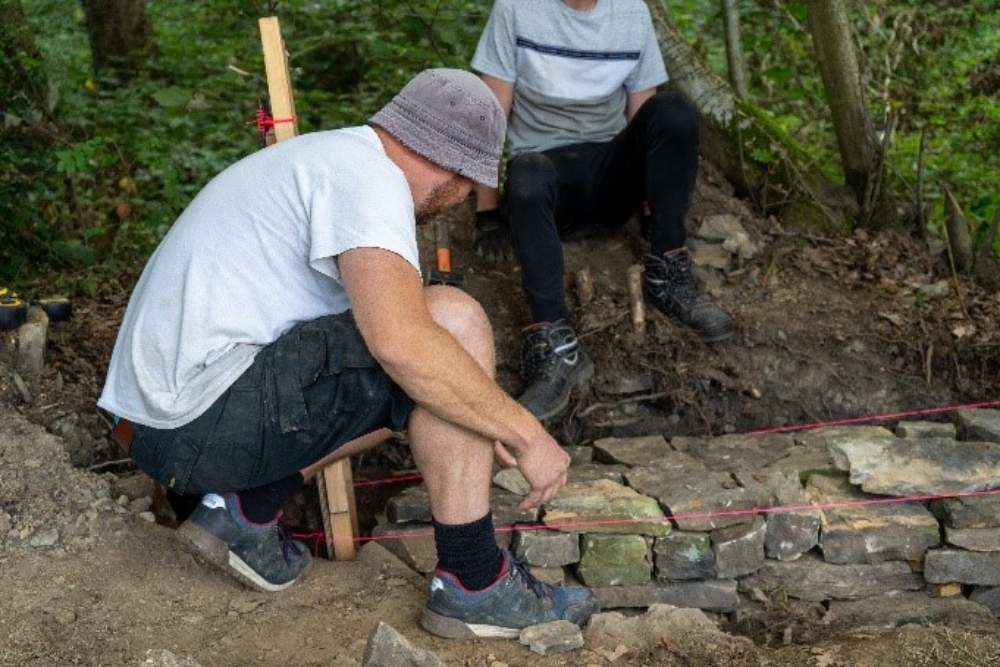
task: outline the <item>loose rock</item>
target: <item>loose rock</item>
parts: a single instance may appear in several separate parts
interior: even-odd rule
[[[1000,618],[1000,587],[976,587],[970,595],[969,600],[985,607],[996,617]]]
[[[627,466],[592,463],[584,463],[586,464],[572,465],[568,471],[568,483],[589,482],[604,479],[620,485],[624,483],[624,473],[628,470]]]
[[[607,480],[599,480],[591,482],[568,483],[545,505],[544,524],[563,532],[588,533],[644,534],[654,536],[662,536],[669,532],[670,526],[656,501],[652,498],[641,495],[634,490]],[[627,520],[632,522],[620,524],[600,524],[600,522]]]
[[[517,495],[523,496],[528,494],[531,490],[531,485],[524,477],[518,468],[503,468],[496,473],[493,477],[493,481],[494,485]]]
[[[580,558],[579,536],[575,534],[538,530],[528,530],[526,531],[515,531],[512,543],[512,549],[516,557],[531,565],[549,568],[560,567],[578,562]]]
[[[591,587],[616,586],[642,584],[651,581],[652,567],[647,540],[641,535],[610,535],[588,534],[583,536],[581,548],[581,558],[576,572],[585,585]]]
[[[584,640],[580,627],[566,619],[529,627],[522,630],[519,637],[520,643],[529,647],[531,651],[543,656],[549,653],[560,653],[575,650],[584,646]]]
[[[539,580],[549,584],[559,586],[565,584],[566,580],[566,574],[564,568],[560,567],[548,567],[530,566],[530,572]]]
[[[44,548],[54,546],[59,540],[60,535],[58,530],[54,528],[50,528],[36,533],[28,540],[29,546],[37,548]]]
[[[631,608],[639,608],[650,607],[656,604],[667,604],[682,608],[693,608],[720,613],[732,612],[740,604],[736,581],[714,579],[705,581],[672,582],[627,586],[612,586],[592,589],[599,600],[602,609]]]
[[[662,582],[710,579],[716,577],[715,564],[715,555],[712,549],[711,540],[708,534],[682,531],[673,531],[666,536],[655,541],[654,550],[657,580]],[[676,606],[689,606],[678,603]]]
[[[914,439],[919,438],[948,438],[953,439],[957,437],[957,430],[954,424],[940,422],[918,421],[910,422],[899,422],[896,428],[895,433],[898,437]]]
[[[959,436],[962,440],[980,440],[995,443],[1000,443],[1000,410],[993,410],[982,409],[978,410],[962,410],[956,414]]]
[[[632,467],[645,465],[656,462],[664,453],[671,451],[664,437],[659,435],[651,436],[632,438],[604,438],[595,441],[593,446],[596,456],[602,461],[612,463],[619,463]]]
[[[922,592],[891,592],[879,596],[855,601],[835,601],[830,603],[829,609],[831,620],[839,625],[897,627],[909,624],[924,625],[949,622],[959,624],[992,621],[990,612],[962,597],[944,598],[933,598]]]
[[[931,504],[933,514],[948,527],[964,529],[993,528],[1000,527],[1000,495],[991,496],[956,498],[937,501]]]
[[[379,622],[370,635],[364,651],[361,663],[362,667],[444,667],[444,663],[432,652],[416,648],[404,637],[388,624]]]
[[[928,551],[924,565],[924,576],[929,583],[946,583],[955,582],[985,586],[1000,586],[1000,553],[981,553],[950,549],[937,549]]]
[[[741,526],[734,526],[716,530],[711,533],[717,575],[721,578],[734,578],[755,572],[763,566],[765,558],[764,548],[766,533],[766,525],[763,518],[757,517],[753,524]]]
[[[836,565],[824,562],[812,554],[806,554],[797,561],[789,562],[767,561],[762,569],[756,573],[740,580],[739,586],[741,591],[749,593],[756,588],[768,593],[782,592],[794,598],[814,602],[820,602],[833,599],[844,600],[861,599],[896,590],[920,590],[925,583],[920,575],[913,572],[907,564],[902,562],[887,562],[868,565]]]
[[[946,543],[972,551],[993,552],[1000,552],[1000,528],[984,528],[960,529],[945,527],[945,535]]]
[[[371,533],[376,537],[383,537],[387,535],[400,535],[400,539],[381,539],[379,543],[410,567],[419,572],[425,574],[432,572],[437,564],[437,556],[435,542],[432,538],[433,530],[432,525],[408,524],[395,524],[390,523],[376,526]],[[407,537],[408,534],[418,534],[418,537]]]

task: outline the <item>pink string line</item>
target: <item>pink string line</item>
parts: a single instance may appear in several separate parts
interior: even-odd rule
[[[622,519],[610,519],[558,522],[546,524],[515,524],[496,528],[494,532],[501,533],[516,531],[556,530],[630,525],[648,523],[665,523],[669,521],[769,514],[785,514],[869,506],[919,503],[958,498],[1000,496],[1000,489],[991,490],[869,499],[823,503],[757,507],[745,509],[682,513]],[[388,533],[377,536],[352,537],[350,541],[362,543],[392,540],[425,539],[433,537],[433,530],[416,530],[411,531]],[[319,542],[325,539],[325,534],[321,531],[310,533],[294,533],[293,538],[316,540],[316,549]],[[327,544],[332,544],[338,539],[348,541],[342,538],[331,538]]]
[[[1000,407],[1000,400],[988,400],[973,403],[917,409],[909,411],[841,419],[768,428],[751,431],[745,434],[749,436],[760,436],[770,434],[793,432],[800,432],[833,426],[865,423],[894,420],[918,416],[922,416],[945,413],[968,409],[976,409],[994,407]],[[417,473],[381,479],[360,481],[354,483],[355,488],[422,480],[422,475]]]

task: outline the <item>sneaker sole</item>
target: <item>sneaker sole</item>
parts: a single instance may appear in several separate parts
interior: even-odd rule
[[[569,388],[564,397],[557,406],[548,411],[536,416],[539,421],[544,421],[552,418],[562,413],[567,407],[572,396],[573,390],[578,386],[590,380],[594,374],[594,365],[592,360],[588,358],[587,363],[576,371],[577,375],[571,383]]]
[[[467,623],[455,618],[443,616],[425,608],[419,620],[421,627],[432,634],[449,639],[467,640],[484,639],[517,639],[520,635],[521,629],[484,624],[477,624]]]
[[[194,523],[186,521],[176,530],[176,537],[186,549],[190,553],[200,562],[228,575],[246,586],[262,592],[276,592],[283,591],[302,579],[308,574],[312,566],[311,560],[299,577],[283,584],[273,584],[266,581],[236,554],[230,551],[226,543]]]

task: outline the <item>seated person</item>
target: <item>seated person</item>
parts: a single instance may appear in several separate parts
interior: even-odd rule
[[[512,156],[507,169],[506,195],[509,212],[509,229],[500,216],[497,189],[477,187],[476,251],[493,260],[505,258],[511,241],[534,322],[524,330],[523,373],[527,388],[519,400],[540,419],[548,419],[565,409],[574,386],[590,378],[594,367],[574,332],[565,294],[561,240],[625,223],[638,210],[650,248],[645,258],[644,293],[652,305],[713,343],[731,337],[734,327],[730,317],[701,293],[693,276],[691,259],[685,247],[687,213],[698,166],[697,113],[677,94],[655,92],[668,79],[647,6],[640,0],[496,0],[472,62],[509,116],[507,143]]]

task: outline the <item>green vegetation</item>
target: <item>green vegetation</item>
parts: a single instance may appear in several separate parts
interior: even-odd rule
[[[126,82],[94,75],[82,9],[63,0],[21,0],[42,59],[23,49],[0,67],[5,79],[15,70],[44,75],[48,86],[33,104],[18,99],[0,110],[0,282],[56,284],[57,289],[93,295],[131,280],[179,212],[214,174],[261,145],[256,130],[246,125],[266,87],[255,19],[267,13],[267,3],[221,0],[200,3],[152,2],[149,7],[158,53],[140,75]],[[926,2],[877,0],[854,4],[873,118],[882,124],[887,106],[897,111],[899,126],[892,148],[893,188],[912,199],[921,128],[929,129],[925,176],[932,225],[943,219],[941,181],[951,183],[981,239],[1000,204],[1000,155],[1000,13],[990,10],[992,0]],[[415,72],[429,66],[467,66],[491,3],[487,0],[414,0],[404,3],[355,0],[283,0],[277,9],[291,56],[301,130],[308,131],[362,122]],[[828,174],[839,175],[836,146],[804,22],[804,3],[785,0],[744,0],[741,5],[752,97],[777,126],[804,145]],[[666,0],[680,26],[719,73],[726,72],[719,2]]]

